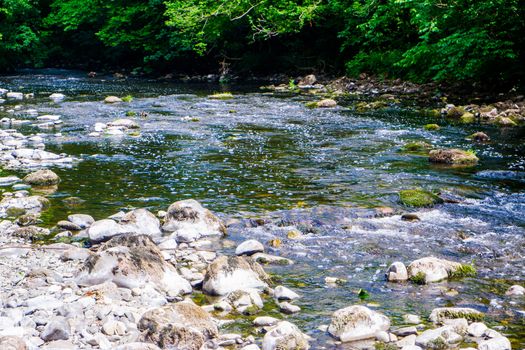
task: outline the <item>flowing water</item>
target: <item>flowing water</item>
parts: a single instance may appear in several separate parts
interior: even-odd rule
[[[68,71],[35,71],[13,76],[0,77],[0,87],[37,94],[14,114],[22,120],[26,108],[36,109],[41,114],[60,114],[65,123],[58,129],[45,131],[51,135],[45,149],[58,153],[64,152],[82,159],[72,167],[54,169],[62,179],[58,191],[50,195],[52,207],[42,216],[49,227],[71,213],[88,213],[100,219],[119,211],[137,207],[159,210],[180,199],[195,198],[226,219],[238,218],[229,228],[230,239],[238,242],[249,237],[265,241],[275,238],[283,239],[282,246],[269,251],[296,261],[293,266],[268,267],[278,282],[292,287],[304,296],[297,303],[304,311],[289,318],[316,339],[315,348],[332,348],[329,337],[316,328],[327,323],[333,310],[356,303],[369,304],[392,317],[400,325],[400,316],[409,312],[425,316],[436,306],[470,306],[487,313],[487,322],[509,336],[517,348],[525,346],[525,299],[504,297],[504,292],[510,285],[525,282],[525,130],[517,128],[505,129],[487,126],[450,124],[440,119],[424,117],[413,107],[393,107],[359,114],[351,108],[307,109],[304,103],[315,99],[310,95],[288,96],[263,93],[251,85],[229,86],[187,84],[133,79],[120,81],[109,78],[87,79],[83,73]],[[429,255],[475,264],[479,276],[425,286],[386,283],[383,276],[387,265],[396,260],[406,262]],[[455,147],[474,150],[481,160],[479,166],[467,168],[442,167],[430,164],[425,156],[403,152],[403,145],[415,141],[426,141],[437,147]],[[420,187],[440,193],[459,202],[416,211],[421,221],[403,222],[400,215],[408,210],[398,203],[398,190]],[[147,112],[147,117],[133,117],[141,126],[140,136],[110,137],[90,137],[94,124],[124,117],[130,112]],[[485,131],[493,140],[487,144],[474,144],[465,137],[476,131]],[[133,95],[133,102],[110,105],[101,102],[108,95]],[[210,100],[207,95],[221,90],[234,91],[234,98],[229,100]],[[65,101],[55,105],[46,97],[55,91],[68,95]],[[327,286],[323,280],[327,276],[342,278],[348,282],[337,286]],[[433,122],[443,125],[441,131],[424,131],[422,125]],[[238,320],[230,329],[245,331],[250,320]],[[302,238],[293,240],[285,238],[291,230],[303,231]],[[43,132],[30,125],[19,128],[25,133]],[[382,207],[394,208],[394,214],[380,215]],[[24,175],[23,171],[3,171],[2,175]],[[370,295],[362,301],[357,294],[361,288]],[[72,205],[68,197],[79,197],[83,202]],[[11,115],[0,111],[0,118]]]

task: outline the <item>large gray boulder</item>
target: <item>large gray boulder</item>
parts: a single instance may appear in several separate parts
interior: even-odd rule
[[[27,197],[6,197],[0,201],[0,217],[16,216],[25,214],[37,214],[49,207],[49,201],[45,197],[39,196],[29,196]]]
[[[205,342],[218,336],[218,329],[209,314],[201,308],[193,303],[188,301],[184,301],[178,303],[166,305],[160,308],[154,309],[147,312],[143,315],[138,324],[138,329],[143,332],[143,337],[144,341],[152,342],[164,349],[199,350]]]
[[[163,230],[171,233],[171,237],[175,238],[179,242],[192,242],[204,236],[221,235],[226,234],[226,228],[223,222],[209,210],[205,208],[198,202],[192,199],[175,202],[170,205],[165,216],[165,222],[163,226]]]
[[[377,332],[382,331],[387,331],[390,327],[390,322],[389,318],[382,314],[360,305],[354,305],[336,311],[332,316],[332,319],[328,331],[331,335],[339,339],[344,342],[363,340],[367,339],[374,338]]]
[[[151,285],[158,291],[172,296],[190,293],[192,289],[190,284],[178,274],[177,270],[172,265],[165,261],[160,251],[148,235],[136,235],[134,236],[117,236],[102,245],[95,254],[91,255],[86,261],[76,277],[77,284],[84,286],[91,286],[110,281],[114,282],[117,286],[130,289]]]
[[[221,256],[216,259],[208,266],[203,283],[203,291],[208,294],[215,295],[224,295],[237,290],[256,289],[260,290],[266,288],[269,277],[261,266],[251,258],[237,256],[233,257]]]

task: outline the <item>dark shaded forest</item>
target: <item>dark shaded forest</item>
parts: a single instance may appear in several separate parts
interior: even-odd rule
[[[364,73],[386,78],[400,78],[417,82],[436,82],[446,84],[474,84],[508,89],[523,85],[525,77],[525,0],[298,0],[151,0],[147,1],[129,0],[102,1],[98,0],[0,0],[0,71],[24,67],[60,67],[102,70],[124,69],[137,74],[200,73],[271,74],[276,73],[305,74],[309,73],[358,75]]]

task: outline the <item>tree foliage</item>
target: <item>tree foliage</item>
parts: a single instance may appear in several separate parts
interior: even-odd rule
[[[294,65],[300,69],[313,70],[329,65],[335,70],[341,62],[345,62],[346,72],[352,76],[363,72],[418,81],[508,83],[523,82],[525,74],[525,0],[227,0],[0,0],[0,67],[56,62],[73,64],[104,61],[112,66],[137,65],[172,69],[206,63],[203,67],[217,69],[218,63],[226,61],[252,70],[258,66],[275,67],[276,60],[289,61],[288,69]]]

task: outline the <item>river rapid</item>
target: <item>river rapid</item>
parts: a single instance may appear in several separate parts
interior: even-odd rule
[[[409,102],[374,111],[358,112],[352,107],[352,96],[333,109],[309,109],[304,103],[318,99],[310,94],[282,94],[261,92],[255,84],[224,85],[181,83],[141,79],[87,78],[83,72],[45,70],[0,77],[0,87],[35,94],[33,99],[25,100],[17,111],[7,112],[13,102],[5,102],[0,118],[35,119],[25,112],[33,108],[40,114],[60,115],[64,123],[50,129],[40,129],[32,123],[17,126],[23,133],[47,133],[46,151],[66,153],[81,160],[71,166],[52,168],[62,180],[57,191],[48,195],[52,207],[41,216],[49,228],[72,213],[87,213],[99,220],[124,209],[147,208],[153,212],[164,210],[175,200],[194,198],[228,222],[228,237],[220,244],[223,251],[231,253],[235,245],[249,237],[265,242],[278,238],[283,241],[279,247],[269,248],[270,252],[293,260],[295,265],[266,267],[278,282],[292,287],[303,297],[295,303],[302,308],[301,312],[287,317],[314,338],[314,349],[335,348],[332,339],[317,327],[328,323],[334,310],[356,303],[372,305],[400,325],[402,314],[412,313],[427,317],[433,308],[441,306],[468,306],[487,313],[487,324],[507,335],[517,349],[525,346],[525,298],[506,298],[505,292],[512,284],[525,284],[525,130],[473,124],[463,125],[424,115]],[[430,255],[475,265],[479,276],[428,285],[394,284],[385,281],[384,272],[393,261],[409,262]],[[456,168],[431,165],[425,155],[404,152],[403,145],[416,141],[425,141],[437,148],[473,149],[481,160],[477,166]],[[422,188],[441,193],[449,202],[429,209],[409,209],[399,203],[398,191],[413,188]],[[97,122],[105,123],[134,114],[130,117],[140,125],[140,136],[89,136]],[[483,144],[473,143],[466,137],[476,131],[486,132],[493,141]],[[108,104],[101,102],[109,95],[134,96],[131,102]],[[230,90],[235,96],[228,100],[209,100],[208,94]],[[249,319],[240,319],[228,327],[233,331],[243,332],[249,328]],[[421,221],[405,222],[400,216],[408,211],[417,214]],[[64,93],[67,99],[57,104],[49,100],[49,94]],[[339,285],[327,285],[324,279],[329,276],[347,280]],[[427,131],[422,128],[428,122],[442,125],[440,131]],[[24,170],[3,170],[1,176],[26,174]],[[288,238],[290,232],[300,232],[300,238]],[[82,199],[72,205],[70,196]]]

